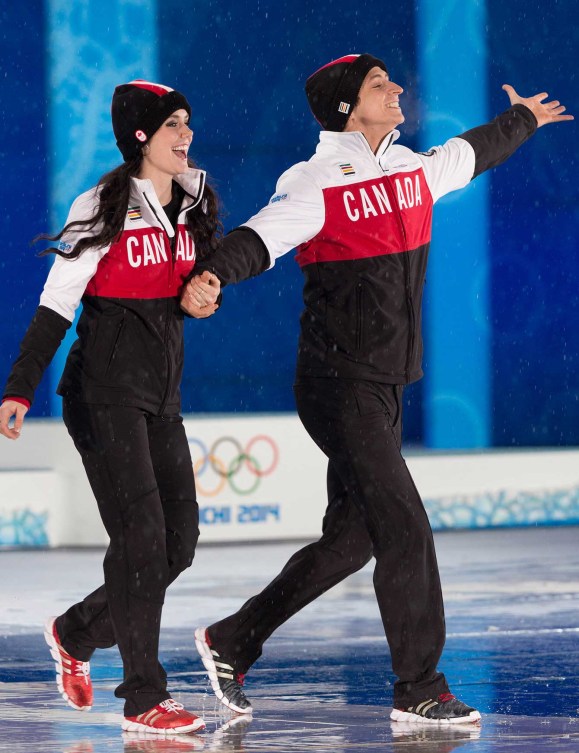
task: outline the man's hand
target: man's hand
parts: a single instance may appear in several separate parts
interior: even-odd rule
[[[195,318],[206,318],[212,315],[219,307],[216,303],[221,291],[221,287],[219,279],[213,274],[208,271],[204,271],[202,275],[192,278],[185,287],[181,296],[181,308],[187,313]]]
[[[14,400],[7,399],[0,407],[0,433],[10,439],[18,439],[19,437],[24,417],[28,410],[26,406]],[[14,423],[11,429],[9,425],[14,416]]]
[[[511,105],[518,104],[522,104],[531,110],[537,119],[538,127],[551,123],[574,120],[574,116],[570,115],[563,115],[566,109],[558,100],[554,100],[547,102],[543,102],[549,95],[545,92],[526,98],[520,97],[512,86],[505,84],[502,87],[509,97]]]

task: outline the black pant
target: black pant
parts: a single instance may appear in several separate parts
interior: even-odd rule
[[[258,595],[249,600],[237,613],[210,626],[209,633],[217,649],[235,662],[237,671],[245,673],[261,654],[264,642],[284,621],[375,557],[374,587],[391,654],[393,669],[398,678],[394,690],[394,705],[407,706],[448,691],[446,680],[436,669],[445,640],[444,612],[438,569],[430,525],[420,497],[401,454],[402,386],[348,380],[303,379],[294,386],[298,412],[307,431],[329,459],[327,480],[328,504],[323,523],[323,535],[318,541],[303,548],[290,559],[280,574]]]
[[[167,586],[192,562],[198,537],[198,508],[189,446],[180,416],[153,416],[139,409],[65,401],[63,415],[66,426],[80,454],[110,541],[104,562],[104,584],[57,619],[56,627],[65,649],[78,660],[88,661],[96,648],[106,648],[117,644],[123,661],[124,679],[114,694],[125,699],[125,716],[138,715],[170,697],[166,687],[166,674],[157,659],[161,613]]]

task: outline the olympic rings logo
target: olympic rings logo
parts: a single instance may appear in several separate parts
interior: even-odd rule
[[[266,435],[257,435],[248,441],[245,447],[234,437],[225,436],[218,439],[208,448],[200,439],[188,437],[193,461],[193,466],[197,488],[200,494],[206,497],[216,497],[228,483],[230,488],[239,495],[249,495],[257,489],[263,477],[270,475],[277,467],[279,459],[279,450],[274,440]],[[205,477],[202,484],[198,480]]]

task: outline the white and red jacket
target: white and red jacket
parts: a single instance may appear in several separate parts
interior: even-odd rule
[[[515,105],[491,122],[452,139],[426,153],[417,153],[396,143],[398,131],[391,132],[374,155],[362,132],[322,132],[315,155],[307,162],[298,163],[282,175],[268,205],[224,239],[220,249],[196,268],[196,272],[208,267],[226,284],[240,281],[272,267],[278,257],[294,248],[305,278],[304,299],[297,370],[298,376],[334,376],[404,384],[421,378],[422,349],[421,326],[422,297],[431,233],[433,204],[446,193],[461,188],[482,171],[501,163],[536,130],[537,122],[531,111],[523,105]]]
[[[178,412],[180,408],[179,386],[183,367],[183,314],[178,303],[181,289],[195,264],[194,240],[187,231],[185,213],[203,199],[205,172],[191,168],[188,172],[175,178],[185,192],[178,217],[176,232],[160,204],[150,180],[132,179],[129,207],[122,232],[113,243],[103,248],[87,248],[76,260],[57,256],[48,276],[35,316],[22,342],[20,355],[11,371],[3,398],[16,398],[29,405],[42,375],[74,318],[78,305],[82,300],[83,309],[77,325],[78,340],[72,345],[58,389],[58,394],[91,403],[106,403],[139,407],[156,414]],[[93,217],[98,201],[98,187],[76,198],[66,223]],[[59,250],[70,252],[84,233],[74,228],[59,242]]]

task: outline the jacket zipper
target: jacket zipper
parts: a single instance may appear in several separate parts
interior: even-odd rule
[[[356,292],[357,319],[356,342],[356,349],[360,351],[362,344],[363,322],[363,307],[362,303],[363,293],[363,286],[362,282],[358,282]]]
[[[167,370],[167,381],[165,391],[159,410],[159,415],[163,415],[169,396],[173,375],[173,364],[169,354],[169,334],[170,310],[171,298],[167,299],[164,340]],[[173,271],[175,248],[178,230],[176,228],[173,238],[170,237],[166,230],[164,225],[147,195],[143,192],[144,197],[168,239],[171,252],[171,275]]]
[[[408,381],[411,360],[414,347],[415,337],[415,314],[414,310],[410,276],[410,263],[408,255],[408,246],[407,237],[395,194],[390,182],[390,176],[384,175],[386,182],[387,190],[391,197],[392,205],[395,209],[394,213],[397,219],[404,242],[403,260],[405,283],[405,295],[409,321],[409,331],[407,351],[405,365],[405,377]]]
[[[168,298],[167,303],[165,334],[166,355],[167,361],[167,384],[164,396],[158,413],[162,416],[164,412],[169,396],[170,388],[172,384],[173,376],[173,362],[169,355],[169,346],[168,348],[169,338],[170,306],[172,299]]]

